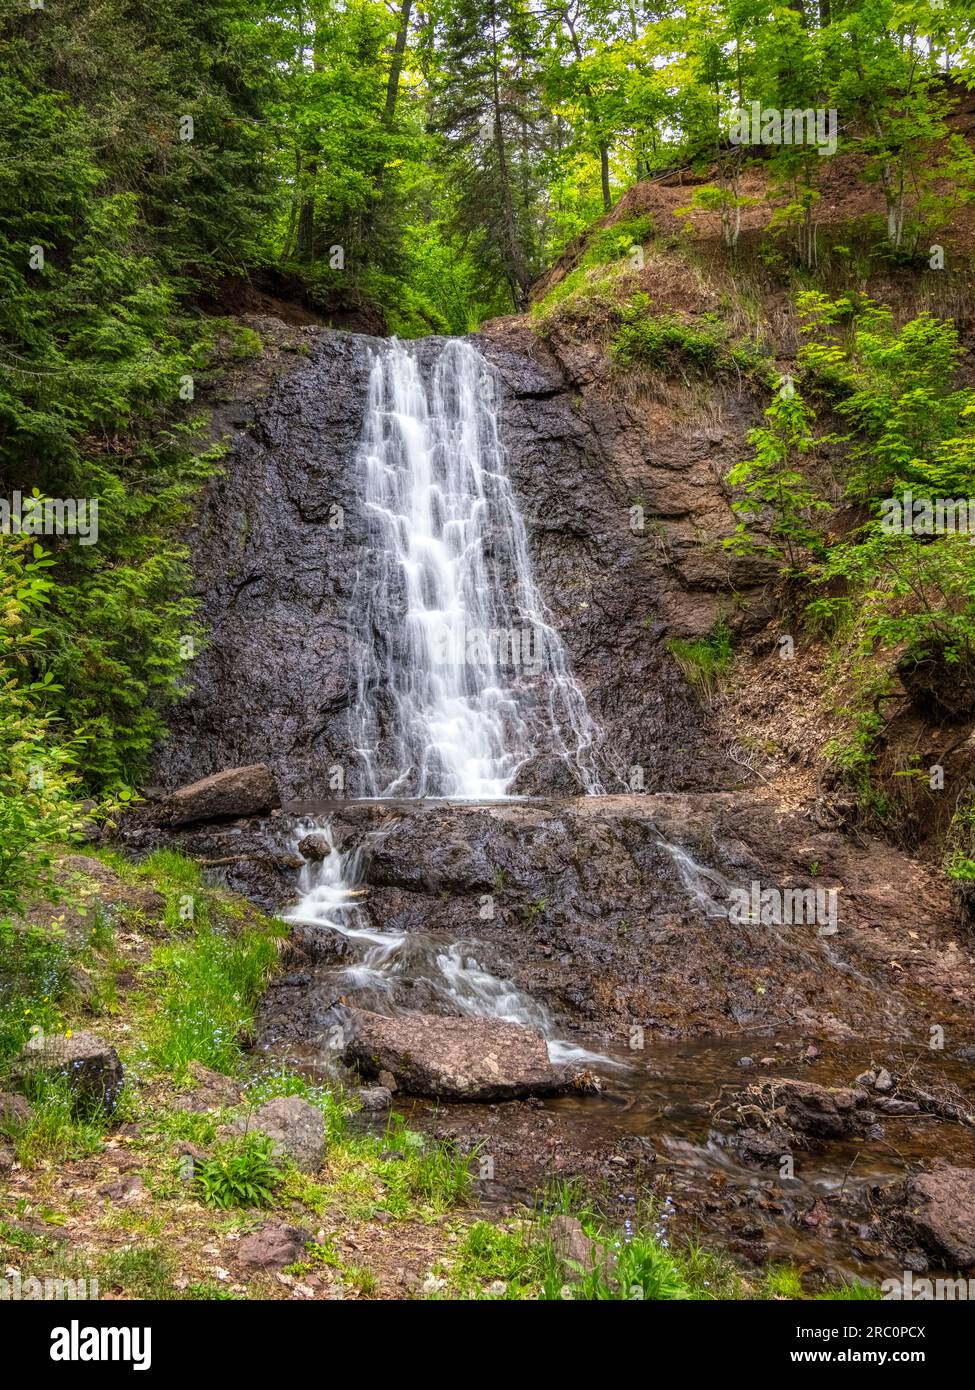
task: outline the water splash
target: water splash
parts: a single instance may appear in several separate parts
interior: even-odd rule
[[[428,381],[424,379],[416,349],[392,340],[377,351],[371,367],[360,457],[371,550],[363,566],[355,602],[358,644],[353,735],[367,795],[489,800],[505,797],[520,768],[536,753],[559,757],[575,770],[586,793],[602,791],[595,757],[602,736],[575,681],[560,636],[550,622],[532,570],[525,528],[510,483],[496,415],[500,388],[495,372],[471,343],[458,339],[443,341]]]
[[[377,1011],[391,1014],[409,1012],[397,1001],[404,988],[420,984],[449,1014],[497,1019],[536,1029],[545,1039],[553,1063],[600,1063],[613,1066],[612,1060],[560,1039],[549,1010],[507,980],[491,974],[478,962],[479,943],[473,940],[446,941],[421,932],[380,931],[369,925],[360,907],[361,853],[344,854],[337,846],[331,822],[308,819],[296,824],[291,838],[295,849],[310,832],[325,838],[330,850],[322,860],[305,862],[299,877],[300,902],[283,915],[289,920],[336,933],[348,943],[348,960],[329,972],[337,993],[356,990],[357,1001]]]

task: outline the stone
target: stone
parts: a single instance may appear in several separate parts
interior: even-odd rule
[[[587,1234],[577,1218],[564,1214],[558,1214],[552,1218],[545,1229],[552,1244],[554,1253],[568,1279],[573,1282],[582,1278],[606,1262],[603,1253]],[[609,1270],[615,1269],[615,1257],[609,1256]]]
[[[171,795],[164,804],[164,814],[169,825],[178,826],[203,821],[221,820],[267,813],[281,804],[280,794],[275,778],[266,764],[258,763],[242,767],[227,769],[180,788]]]
[[[375,1086],[375,1087],[359,1089],[358,1098],[363,1111],[372,1112],[380,1111],[390,1108],[392,1104],[392,1092],[386,1086]]]
[[[13,1170],[16,1156],[13,1148],[5,1145],[0,1145],[0,1178],[9,1176]]]
[[[317,1173],[323,1161],[326,1143],[325,1120],[320,1109],[297,1095],[278,1098],[265,1102],[249,1115],[238,1117],[224,1128],[228,1134],[241,1134],[251,1131],[263,1133],[273,1141],[273,1153],[290,1159],[302,1172]]]
[[[15,1063],[15,1075],[24,1080],[39,1073],[60,1074],[67,1078],[71,1091],[79,1104],[99,1106],[109,1113],[113,1110],[123,1085],[123,1067],[115,1048],[96,1035],[84,1030],[67,1035],[38,1033],[28,1041]]]
[[[304,1254],[306,1243],[312,1238],[309,1232],[274,1221],[268,1221],[241,1241],[237,1250],[237,1261],[249,1270],[263,1270],[280,1269],[298,1262]]]
[[[355,1063],[363,1074],[374,1077],[384,1070],[391,1072],[399,1088],[409,1094],[430,1096],[447,1100],[496,1100],[543,1093],[556,1093],[568,1089],[566,1074],[551,1064],[542,1034],[521,1026],[493,1019],[445,1017],[421,1014],[388,1018],[363,1010],[352,1010],[352,1025],[354,1032],[345,1052],[347,1060]]]
[[[144,1179],[138,1174],[130,1173],[98,1189],[99,1195],[115,1202],[125,1202],[133,1200],[140,1196],[144,1190]]]
[[[0,1091],[0,1131],[10,1133],[24,1127],[29,1121],[33,1113],[33,1108],[24,1096],[13,1092]]]
[[[975,1269],[975,1169],[959,1167],[937,1160],[929,1171],[913,1174],[901,1182],[878,1190],[877,1199],[887,1209],[889,1225],[897,1242],[921,1247],[938,1265],[955,1272]]]
[[[877,1074],[873,1084],[875,1090],[882,1092],[888,1092],[892,1090],[894,1086],[894,1081],[890,1073],[886,1068],[882,1068]]]
[[[307,860],[319,862],[332,853],[332,847],[327,837],[320,833],[312,833],[303,837],[298,844],[298,852]]]

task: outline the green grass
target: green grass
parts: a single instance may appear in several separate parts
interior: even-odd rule
[[[181,1081],[191,1060],[228,1075],[239,1075],[243,1060],[242,1038],[252,1026],[256,1006],[276,964],[279,940],[287,934],[285,926],[253,912],[238,911],[233,904],[224,903],[203,891],[198,867],[172,852],[157,852],[144,866],[167,896],[166,920],[173,937],[153,954],[152,971],[163,977],[160,1001],[148,1040],[148,1056],[155,1066]]]
[[[9,920],[0,921],[0,1062],[17,1055],[37,1026],[48,1032],[59,1030],[63,1025],[62,1000],[71,988],[71,955],[61,933],[33,927],[17,927]]]
[[[100,1151],[110,1118],[99,1108],[92,1105],[81,1108],[65,1077],[51,1074],[39,1074],[29,1078],[24,1088],[33,1111],[25,1126],[6,1125],[6,1132],[13,1142],[18,1160],[27,1168],[43,1161],[64,1161],[87,1157]]]
[[[723,620],[719,620],[709,635],[694,640],[672,639],[668,645],[685,677],[708,705],[713,702],[730,667],[733,655],[731,630]]]
[[[640,365],[669,375],[679,374],[712,377],[731,374],[752,375],[763,381],[769,376],[769,359],[750,340],[734,341],[727,327],[717,315],[705,314],[692,321],[686,321],[674,312],[651,313],[651,301],[646,294],[634,294],[622,309],[622,321],[610,347],[610,354],[615,361],[624,366]]]

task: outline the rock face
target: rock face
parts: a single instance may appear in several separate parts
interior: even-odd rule
[[[415,1015],[393,1019],[360,1010],[353,1011],[354,1035],[347,1048],[345,1057],[369,1077],[388,1070],[405,1093],[455,1101],[474,1101],[506,1099],[533,1094],[551,1094],[568,1088],[567,1077],[550,1063],[544,1039],[535,1031],[499,1020]]]
[[[280,793],[270,769],[262,762],[252,765],[227,769],[178,789],[170,796],[164,808],[165,819],[174,826],[262,814],[280,806]]]
[[[108,1112],[113,1110],[123,1084],[123,1067],[115,1049],[94,1034],[82,1031],[68,1036],[38,1034],[29,1040],[15,1063],[15,1073],[22,1081],[41,1073],[65,1076],[77,1104],[98,1106]]]
[[[704,635],[723,614],[736,624],[765,581],[754,561],[729,557],[716,542],[733,530],[733,518],[716,476],[736,459],[736,442],[761,413],[758,403],[730,392],[722,401],[723,429],[688,428],[686,416],[639,395],[622,400],[618,385],[595,379],[593,365],[566,351],[557,355],[524,326],[502,322],[474,340],[502,377],[500,421],[538,580],[593,712],[607,732],[606,787],[619,791],[632,766],[641,767],[646,787],[736,785],[741,777],[708,734],[705,716],[667,649],[669,637]],[[157,772],[166,787],[175,787],[203,769],[267,761],[288,800],[328,797],[335,766],[343,768],[345,795],[359,791],[349,716],[356,652],[349,617],[369,535],[356,465],[371,355],[379,344],[368,338],[323,330],[307,358],[281,381],[237,440],[226,469],[209,487],[190,539],[197,587],[211,643],[193,666],[194,691],[171,715],[173,736],[161,749]],[[523,769],[518,790],[539,794],[574,794],[563,763],[540,764]],[[433,337],[415,345],[427,373],[441,348]],[[638,503],[646,512],[641,531],[632,529],[631,508]]]
[[[323,1162],[326,1142],[324,1118],[320,1109],[299,1097],[293,1096],[274,1099],[259,1106],[251,1115],[238,1117],[226,1128],[229,1133],[241,1133],[257,1131],[268,1136],[273,1142],[273,1151],[290,1159],[300,1170],[310,1173],[317,1172]]]

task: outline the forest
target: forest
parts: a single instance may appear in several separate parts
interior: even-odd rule
[[[0,1252],[25,1275],[97,1276],[119,1298],[875,1300],[885,1274],[975,1272],[971,1233],[910,1225],[936,1152],[951,1165],[946,1211],[974,1200],[975,768],[975,12],[966,0],[254,0],[0,0]],[[466,1116],[446,1140],[417,1101],[387,1117],[373,1090],[457,1102],[449,1089],[385,1063],[375,1078],[343,1008],[378,1030],[373,1056],[404,1053],[398,1028],[460,1019],[488,1030],[455,1044],[493,1055],[495,1025],[541,1037],[543,1113],[528,1082],[474,1097],[499,1112],[526,1217],[478,1209],[473,1171],[498,1130]],[[704,1104],[743,1172],[839,1144],[809,1182],[807,1207],[767,1191],[753,1222],[675,1179],[681,1243],[662,1240],[661,1195],[627,1144],[662,1147],[659,1118]],[[42,1209],[95,1212],[104,1188],[42,1196],[52,1168],[101,1162],[123,1127],[142,1162],[139,1193],[106,1198],[113,1217],[82,1222],[88,1263],[67,1263],[47,1240]],[[543,633],[541,665],[508,680],[489,648],[452,685],[410,626],[455,605],[489,629]],[[333,996],[349,1074],[282,1061],[267,1038],[307,1044],[311,1004],[278,1014],[282,976],[299,968]],[[321,1117],[329,1164],[303,1168],[234,1116],[300,1099]],[[267,1234],[257,1215],[292,1220],[292,1259],[249,1267],[204,1256],[230,1214],[245,1242]],[[352,973],[308,944],[309,922],[359,945],[372,932],[423,936]],[[96,1096],[26,1056],[76,1035],[100,1040]],[[782,939],[785,892],[840,894],[808,940]],[[635,1027],[685,1089],[619,1081]],[[606,1089],[636,1120],[574,1128],[573,1110]],[[607,1193],[624,1168],[635,1228],[621,1240]],[[155,1208],[180,1211],[182,1245],[166,1248]],[[387,423],[405,415],[430,443],[423,458]],[[409,801],[400,827],[358,802]],[[437,1231],[416,1258],[395,1223]],[[873,1141],[855,1195],[843,1167]],[[755,903],[737,938],[726,901]],[[925,1120],[902,1145],[893,1125],[908,1114]]]

